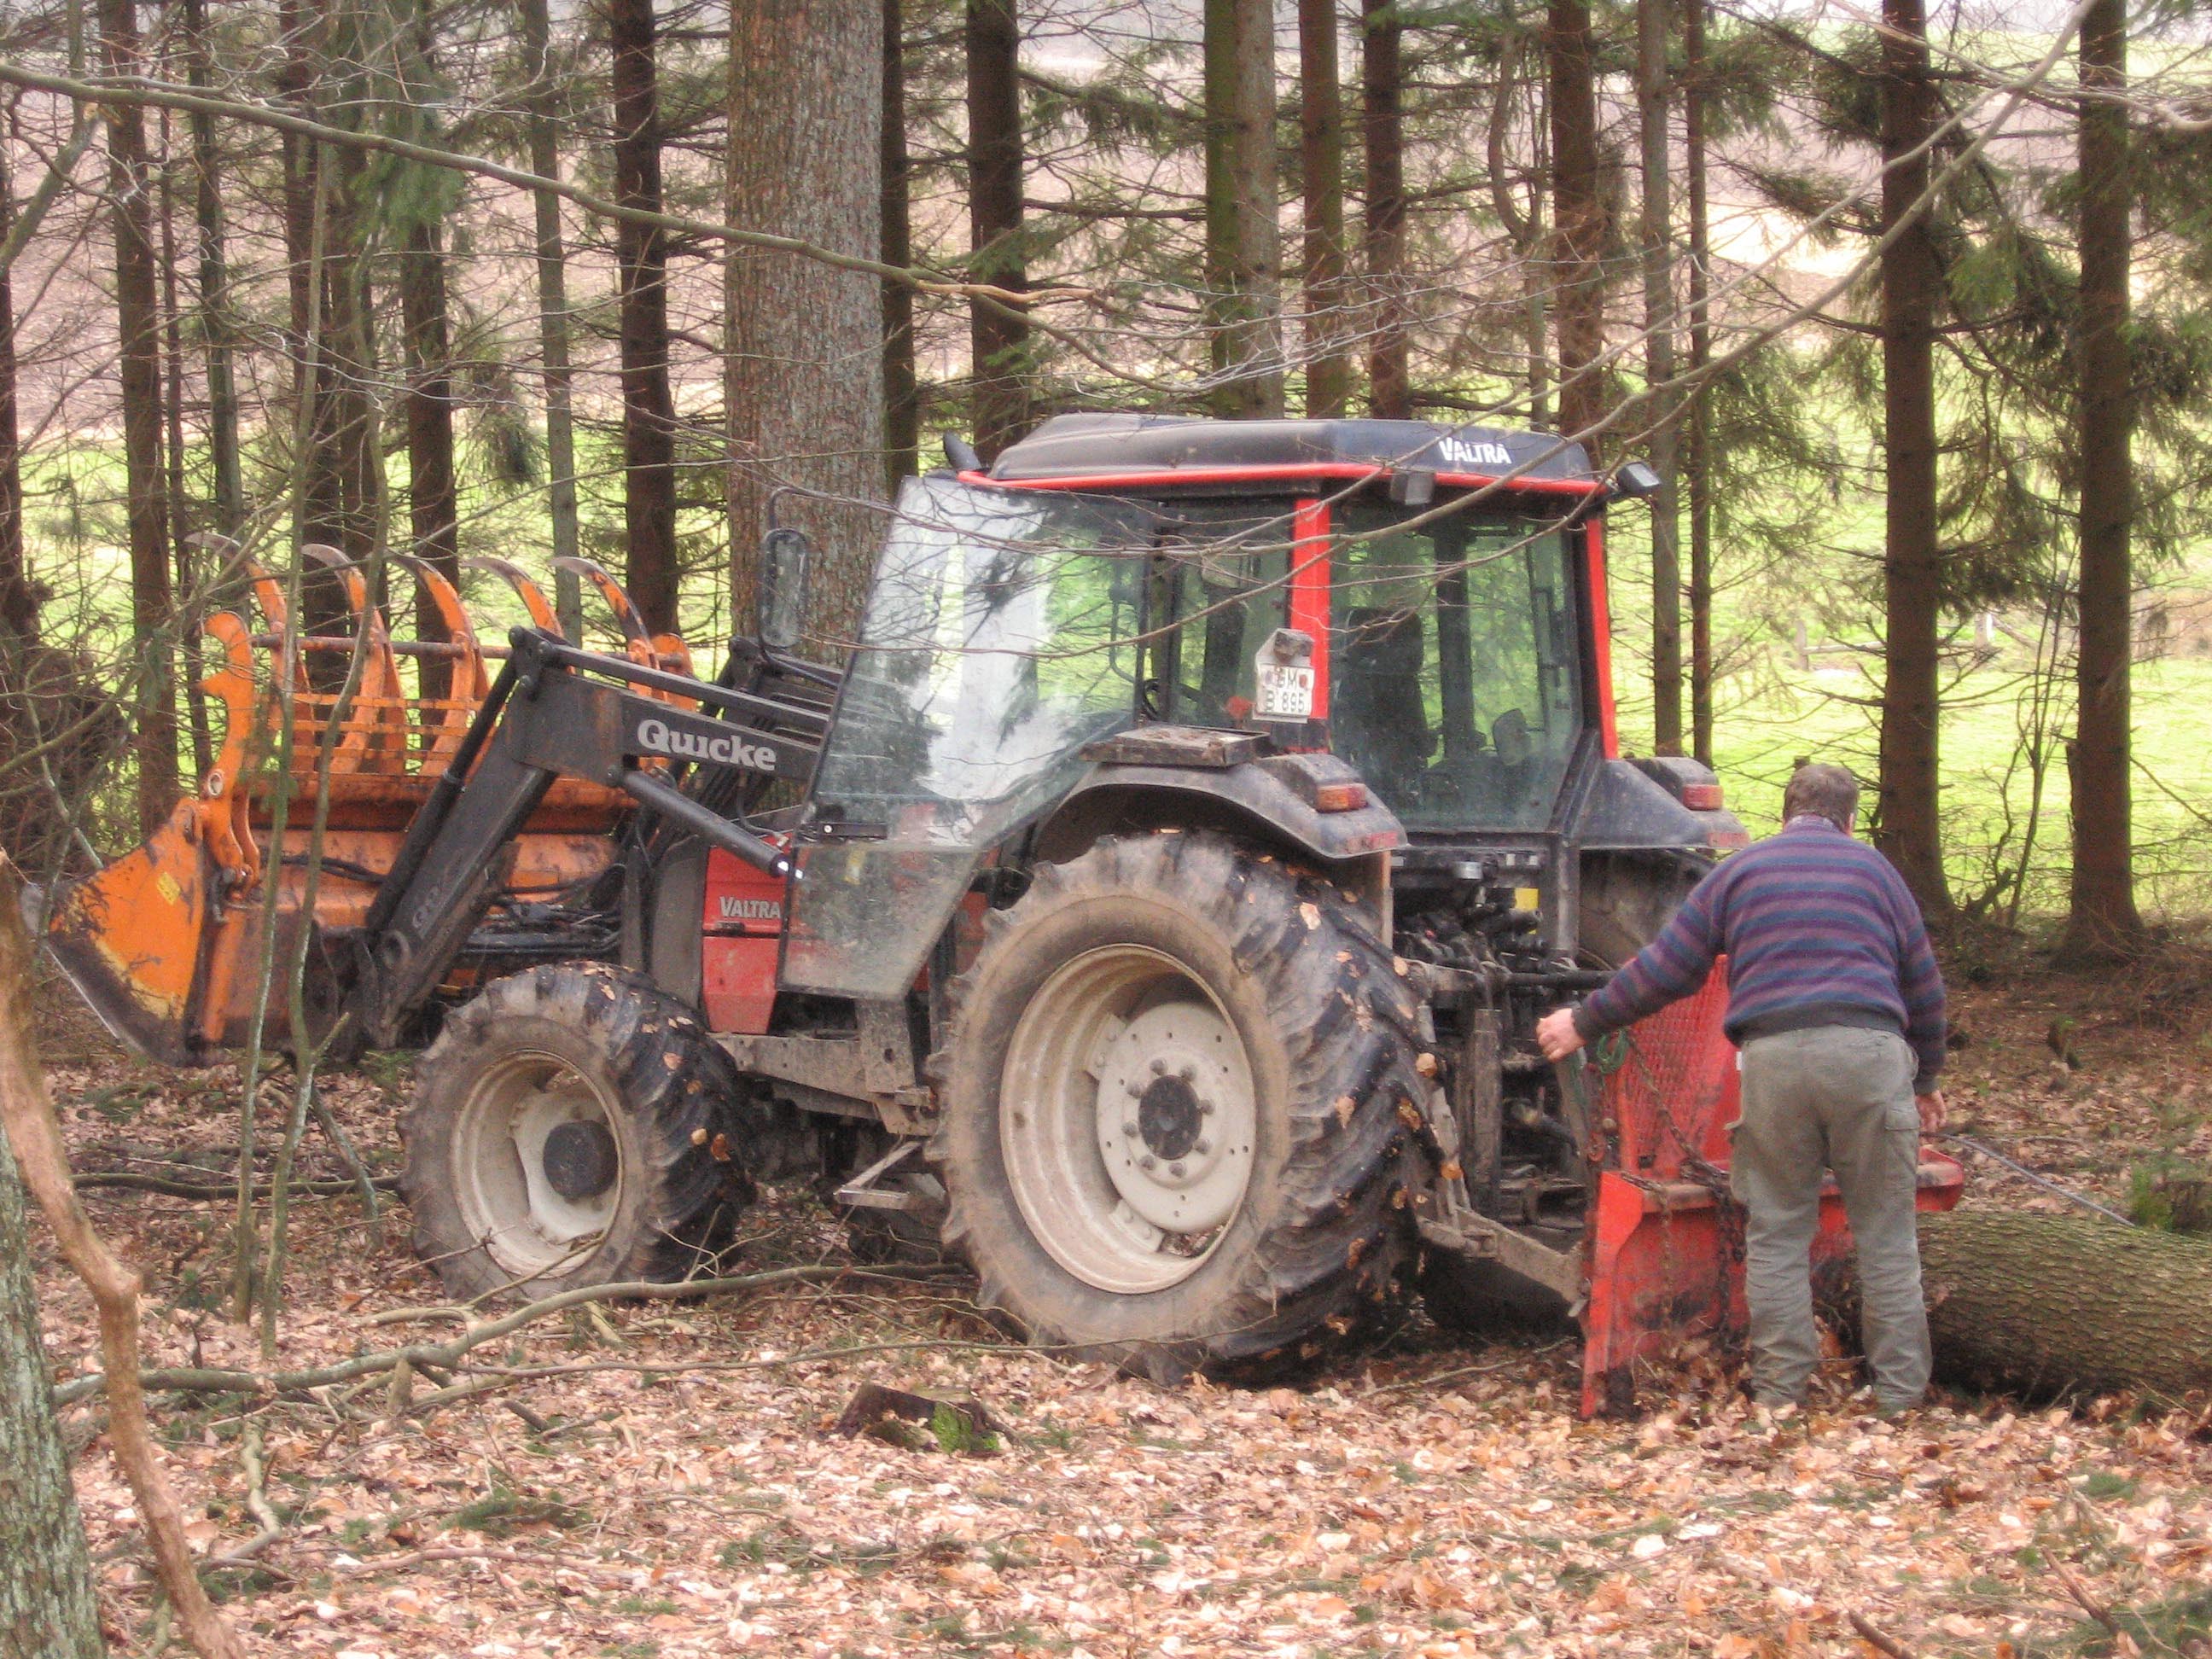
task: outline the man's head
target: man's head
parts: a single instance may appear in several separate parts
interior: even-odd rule
[[[1806,815],[1822,817],[1849,834],[1853,828],[1859,793],[1857,782],[1848,769],[1832,763],[1812,763],[1799,767],[1784,789],[1783,817],[1785,822]]]

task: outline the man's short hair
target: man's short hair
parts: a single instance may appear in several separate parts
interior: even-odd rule
[[[1782,807],[1784,822],[1807,814],[1824,817],[1848,833],[1854,825],[1859,793],[1858,784],[1851,773],[1844,767],[1831,763],[1810,763],[1799,767],[1786,786]]]

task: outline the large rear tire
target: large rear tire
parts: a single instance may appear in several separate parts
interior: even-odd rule
[[[1216,834],[1171,833],[1104,840],[1066,865],[1042,866],[1018,904],[995,915],[974,969],[957,983],[947,1046],[932,1064],[942,1116],[927,1151],[947,1192],[945,1242],[979,1273],[982,1302],[1009,1315],[1036,1342],[1104,1357],[1163,1379],[1195,1369],[1240,1371],[1310,1360],[1389,1298],[1407,1244],[1406,1170],[1430,1085],[1417,1072],[1417,998],[1334,888]]]
[[[415,1218],[414,1245],[458,1300],[471,1301],[510,1291],[536,1297],[599,1284],[682,1278],[711,1262],[754,1190],[742,1166],[736,1115],[742,1089],[732,1062],[685,1006],[643,980],[600,963],[547,965],[497,981],[451,1017],[418,1068],[416,1102],[407,1118],[404,1188]]]

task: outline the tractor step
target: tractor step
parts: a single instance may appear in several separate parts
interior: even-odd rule
[[[927,1200],[920,1194],[905,1188],[877,1185],[918,1152],[922,1144],[917,1140],[902,1140],[892,1150],[836,1190],[834,1199],[840,1206],[912,1212],[924,1208]]]

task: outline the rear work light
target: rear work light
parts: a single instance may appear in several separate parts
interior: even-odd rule
[[[1718,811],[1723,808],[1723,786],[1717,782],[1692,782],[1683,785],[1680,799],[1685,806],[1694,811]]]
[[[1367,806],[1370,794],[1363,781],[1344,781],[1321,784],[1314,791],[1313,805],[1317,811],[1326,813],[1353,811]]]

